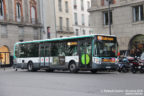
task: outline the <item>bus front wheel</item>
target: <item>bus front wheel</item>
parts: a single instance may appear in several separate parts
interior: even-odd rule
[[[73,62],[71,64],[70,62],[69,69],[71,73],[77,73],[78,71],[76,64]]]

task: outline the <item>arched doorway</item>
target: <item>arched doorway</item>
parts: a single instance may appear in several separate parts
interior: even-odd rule
[[[135,56],[139,56],[143,51],[144,53],[144,35],[143,34],[139,34],[135,36],[130,40],[129,45],[130,55]]]
[[[7,46],[3,46],[1,47],[0,48],[0,65],[2,66],[6,66],[10,65],[10,55],[9,48]]]

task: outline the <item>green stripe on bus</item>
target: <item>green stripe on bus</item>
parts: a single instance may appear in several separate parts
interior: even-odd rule
[[[88,65],[90,62],[90,56],[87,54],[82,54],[81,59],[81,61],[83,65]],[[87,64],[85,64],[85,63],[86,63]]]

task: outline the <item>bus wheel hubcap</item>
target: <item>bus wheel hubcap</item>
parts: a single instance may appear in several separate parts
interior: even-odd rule
[[[74,70],[75,68],[75,64],[71,64],[70,69],[70,70]]]
[[[30,67],[28,67],[31,72],[32,68],[31,64],[30,63],[29,66]]]

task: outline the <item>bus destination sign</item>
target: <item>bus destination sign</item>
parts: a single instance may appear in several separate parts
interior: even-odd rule
[[[109,41],[113,41],[115,39],[112,37],[100,36],[98,36],[97,39],[100,40]]]

